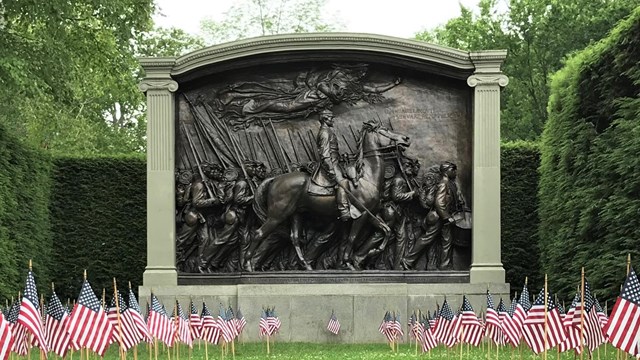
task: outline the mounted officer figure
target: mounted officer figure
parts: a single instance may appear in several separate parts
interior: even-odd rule
[[[335,188],[336,203],[339,214],[339,219],[346,222],[352,218],[348,199],[344,187],[348,185],[344,178],[339,163],[340,157],[337,138],[333,127],[334,123],[334,114],[330,109],[324,109],[320,114],[320,120],[321,125],[316,139],[316,143],[319,155],[318,165],[311,179],[314,184],[324,188],[328,188],[327,194],[332,194]]]

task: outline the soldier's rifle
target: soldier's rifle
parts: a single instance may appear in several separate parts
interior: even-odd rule
[[[233,137],[225,123],[221,120],[217,118],[209,108],[207,104],[204,104],[204,108],[212,123],[217,129],[221,135],[221,139],[229,151],[232,151],[232,156],[235,155],[235,159],[250,187],[252,193],[255,193],[255,189],[253,183],[250,179],[244,165],[244,159],[246,159],[245,155],[240,156],[239,146],[236,144],[235,137]],[[231,146],[225,141],[224,136],[226,136],[230,140]],[[222,122],[222,126],[217,123]]]
[[[349,150],[352,154],[354,153],[348,141],[347,140],[346,136],[343,134],[341,134],[342,137],[345,143]]]
[[[283,158],[286,167],[288,172],[292,172],[291,170],[290,163],[291,161],[286,155],[279,139],[275,130],[275,128],[271,119],[269,119],[269,122],[271,126],[273,133]]]
[[[311,152],[308,148],[307,150],[307,145],[305,141],[299,131],[297,131],[298,138],[299,138],[305,152],[309,160],[310,161],[314,161],[316,160],[314,156],[311,155]]]
[[[271,161],[271,157],[269,156],[269,152],[267,151],[265,146],[261,139],[257,134],[255,140],[257,141],[256,142],[262,151],[264,153],[268,163],[270,169],[273,169],[274,167],[273,163]]]
[[[262,126],[265,133],[265,137],[266,137],[275,159],[277,164],[280,169],[283,169],[285,166],[281,163],[280,159],[275,150],[275,147],[268,132],[263,120],[261,119],[260,118],[260,122]]]
[[[298,164],[301,164],[301,162],[298,154],[296,148],[291,132],[292,131],[288,128],[287,127],[287,131],[290,142],[294,152],[294,155]]]
[[[188,132],[184,123],[181,123],[181,128],[187,139],[190,148],[195,160],[198,171],[202,179],[205,186],[205,190],[207,191],[209,198],[214,198],[214,192],[209,186],[209,182],[205,181],[207,178],[203,172],[201,166],[201,162],[199,159],[192,140]]]
[[[206,135],[205,137],[209,143],[220,164],[223,165],[227,165],[223,158],[219,153],[210,136],[204,129],[201,129],[202,125],[201,123],[202,119],[201,115],[197,113],[195,106],[185,93],[184,97],[188,104],[191,112],[194,117],[194,121],[196,124],[196,132],[200,137],[200,131],[204,132]]]

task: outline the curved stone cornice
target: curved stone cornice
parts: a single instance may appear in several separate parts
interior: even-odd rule
[[[167,90],[173,92],[177,91],[178,87],[178,83],[176,81],[169,79],[144,79],[138,84],[139,88],[142,92],[146,92],[150,90]]]
[[[475,87],[481,85],[498,85],[501,87],[507,86],[509,81],[508,77],[502,74],[473,74],[467,78],[467,84],[471,87]]]
[[[418,41],[379,35],[352,33],[305,33],[267,36],[237,41],[213,46],[201,49],[177,58],[171,71],[171,75],[181,75],[212,64],[260,54],[270,53],[303,51],[344,50],[391,54],[440,64],[462,70],[474,70],[475,66],[468,52]]]

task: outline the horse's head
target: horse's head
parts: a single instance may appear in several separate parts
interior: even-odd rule
[[[364,137],[363,146],[369,145],[370,149],[364,149],[365,151],[372,150],[395,149],[396,146],[406,147],[410,146],[410,139],[407,135],[400,134],[387,128],[382,126],[381,121],[371,121],[363,123],[363,127]]]

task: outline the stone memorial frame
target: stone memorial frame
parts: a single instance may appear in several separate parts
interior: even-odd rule
[[[151,289],[163,296],[205,295],[211,292],[201,287],[180,286],[176,269],[175,182],[176,100],[174,95],[181,83],[203,75],[213,68],[223,68],[232,61],[244,61],[247,65],[266,60],[276,63],[283,57],[295,59],[331,52],[347,54],[357,60],[360,56],[380,56],[391,62],[402,59],[403,63],[410,63],[424,71],[432,71],[448,78],[464,81],[472,90],[472,182],[471,187],[473,216],[471,262],[466,288],[462,290],[443,284],[434,284],[430,287],[408,284],[387,284],[384,291],[397,291],[409,298],[422,291],[432,291],[436,294],[456,293],[476,294],[475,301],[478,305],[488,285],[494,293],[505,295],[509,292],[501,259],[500,216],[500,92],[508,83],[508,78],[499,70],[506,56],[506,50],[462,51],[417,41],[370,34],[324,33],[280,35],[243,40],[201,49],[177,58],[140,58],[145,74],[139,89],[147,94],[147,266],[144,273],[140,296],[148,295]],[[294,284],[284,284],[276,287],[258,289],[241,286],[219,286],[213,293],[239,305],[241,291],[250,299],[267,294],[279,295],[300,292]],[[347,292],[356,290],[336,290],[337,284],[307,288],[308,295]],[[375,339],[375,333],[356,334],[356,313],[352,317],[353,333],[349,341],[367,341]],[[372,284],[361,287],[362,294],[376,295],[381,291]],[[309,340],[313,337],[291,336],[290,340]]]

